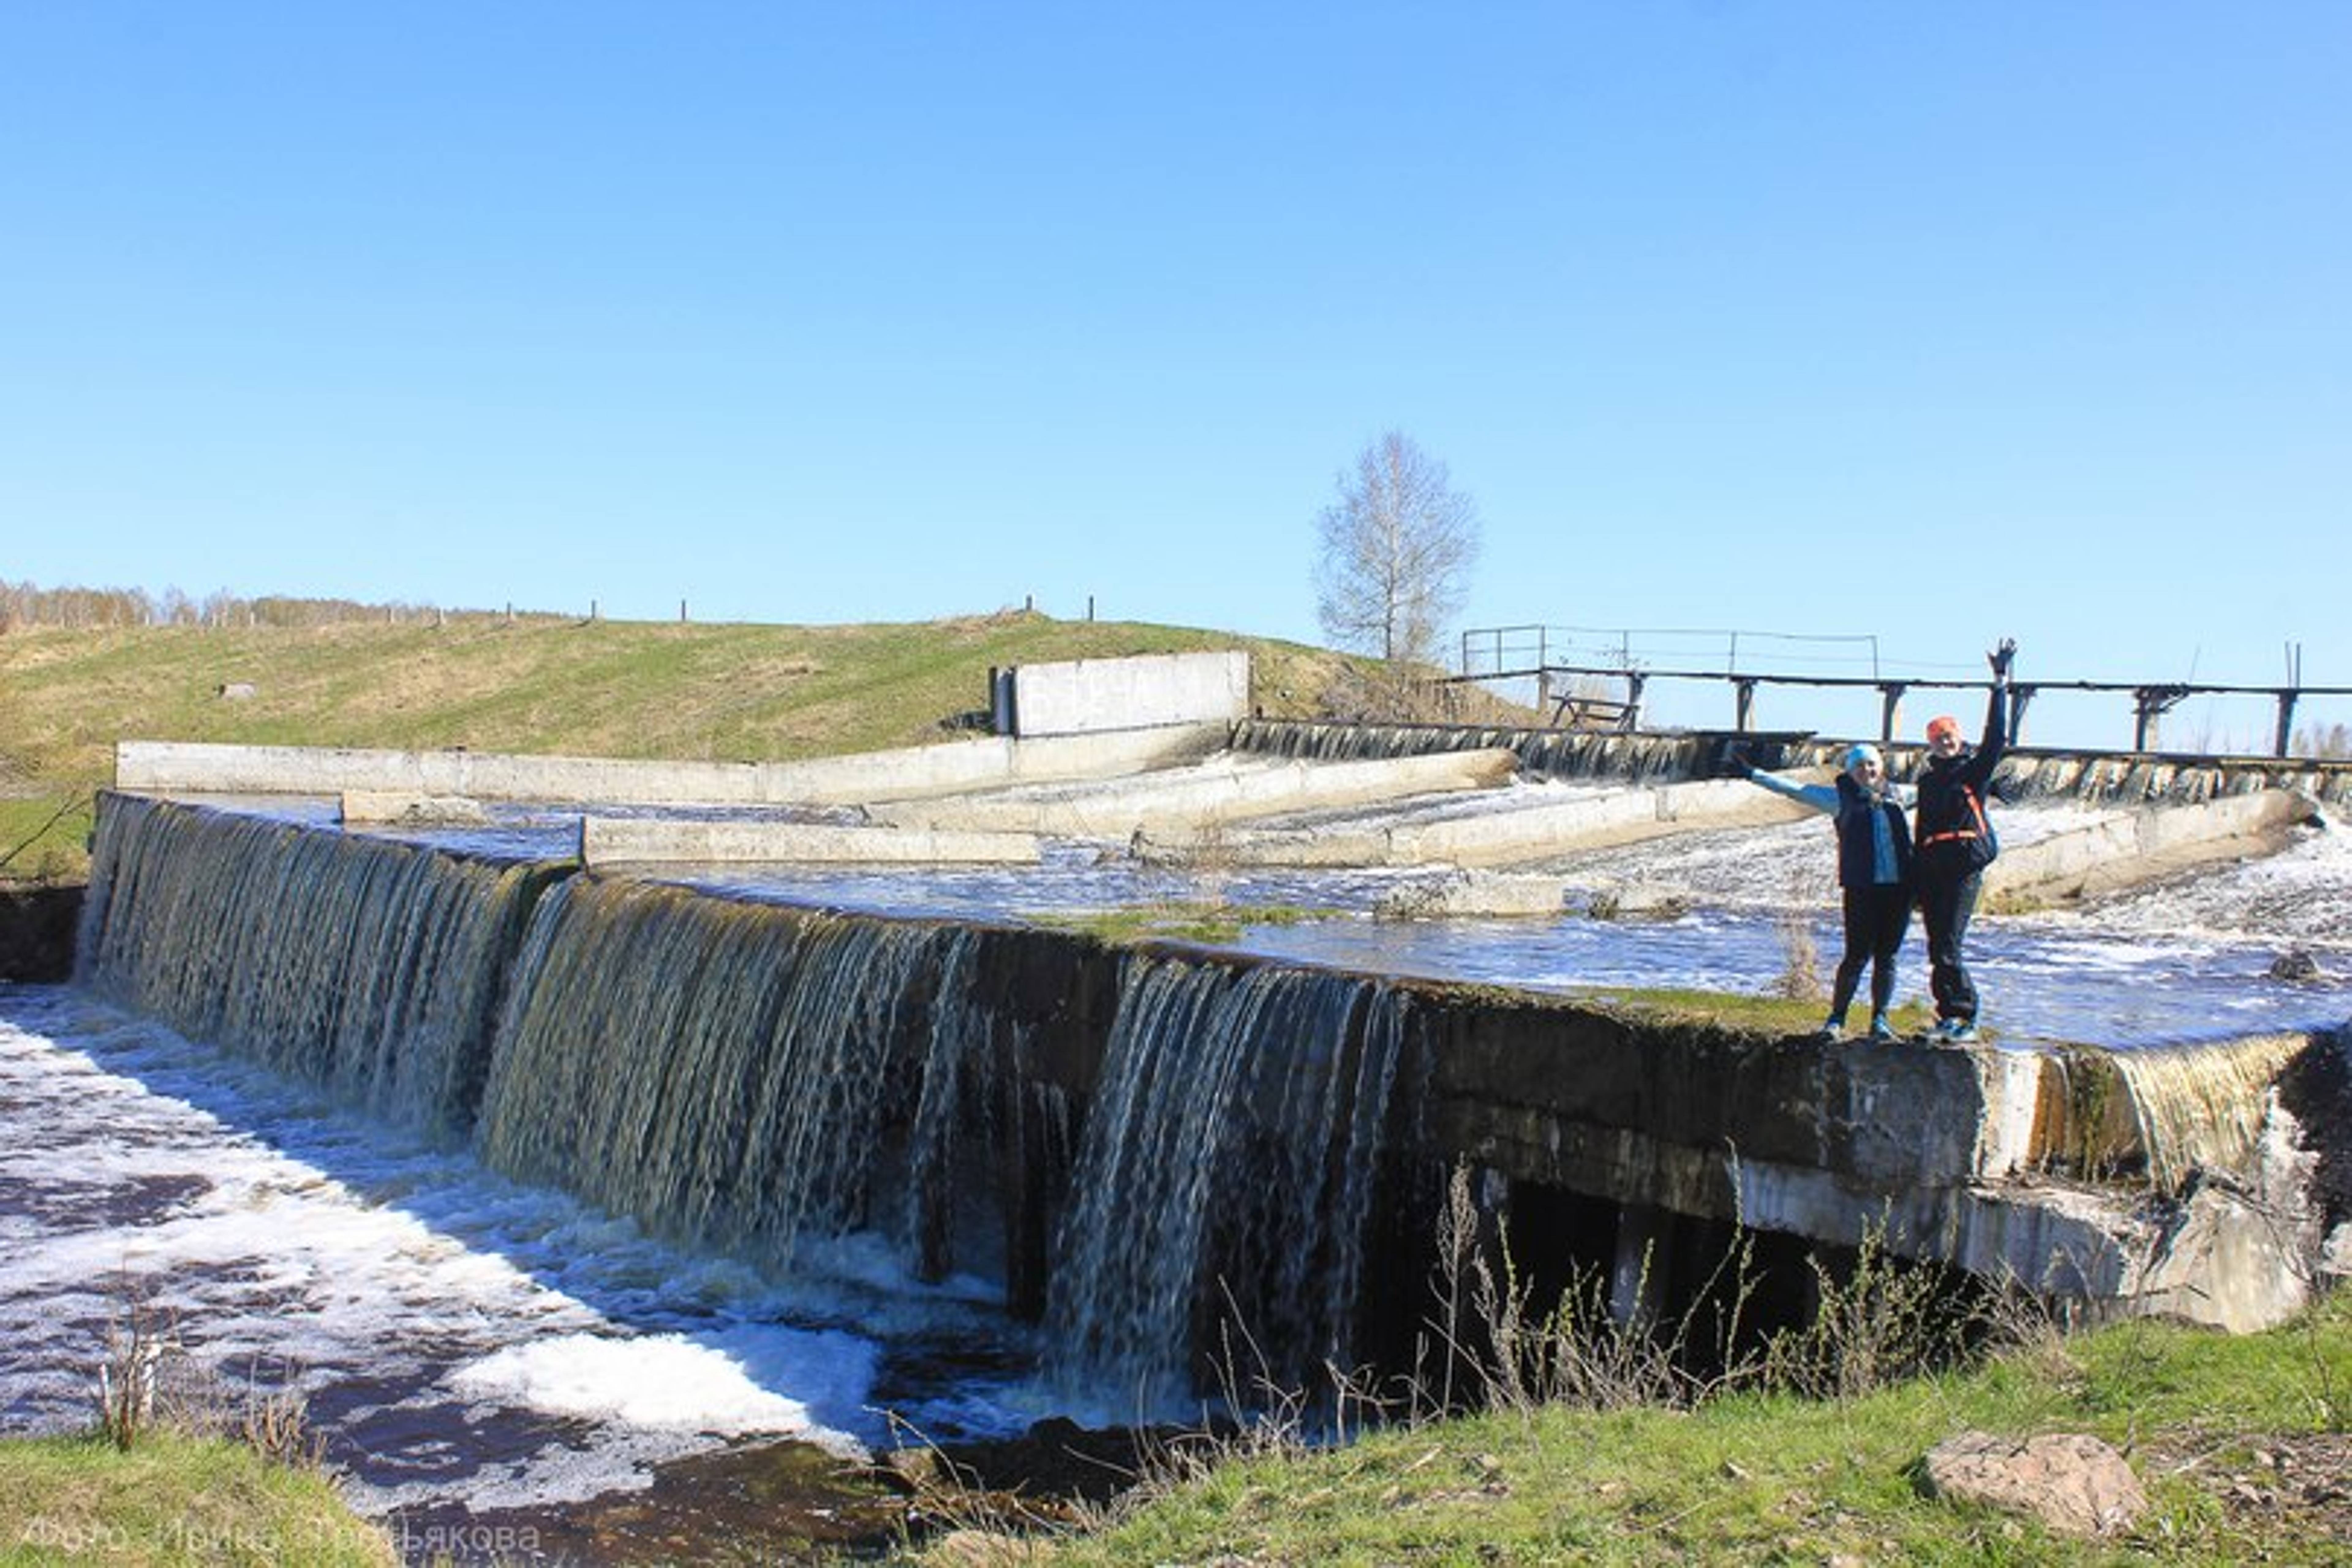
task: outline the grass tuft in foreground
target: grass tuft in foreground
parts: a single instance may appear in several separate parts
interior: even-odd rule
[[[398,1560],[384,1533],[353,1514],[324,1473],[272,1462],[240,1442],[155,1429],[125,1452],[101,1435],[27,1438],[0,1445],[0,1563],[88,1562],[136,1567],[197,1563],[236,1565],[383,1565]]]

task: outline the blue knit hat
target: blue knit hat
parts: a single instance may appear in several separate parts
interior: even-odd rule
[[[1877,747],[1869,743],[1855,743],[1844,753],[1843,768],[1850,772],[1862,763],[1867,762],[1883,765],[1883,758]]]

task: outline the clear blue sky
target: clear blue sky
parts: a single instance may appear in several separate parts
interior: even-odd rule
[[[0,575],[36,582],[585,610],[630,618],[911,619],[1019,605],[1313,638],[1312,522],[1342,465],[1384,427],[1406,430],[1478,501],[1486,548],[1463,621],[1874,634],[1892,665],[1968,668],[2006,631],[2042,677],[2276,681],[2296,639],[2309,683],[2352,683],[2352,7],[2340,4],[0,4]]]

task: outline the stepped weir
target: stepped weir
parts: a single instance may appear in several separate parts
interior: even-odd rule
[[[1802,732],[1763,733],[1731,731],[1592,732],[1547,727],[1251,719],[1234,723],[1230,744],[1237,751],[1333,763],[1499,748],[1514,752],[1523,773],[1530,777],[1662,782],[1720,775],[1731,746],[1743,746],[1760,766],[1779,770],[1834,765],[1850,742]],[[2015,746],[2002,770],[2002,793],[2018,799],[2071,799],[2088,805],[2190,804],[2271,789],[2293,790],[2335,805],[2352,804],[2352,763],[2336,760],[2074,752]],[[1890,778],[1907,783],[1924,764],[1924,746],[1890,742],[1883,746]]]
[[[1013,1316],[1043,1324],[1047,1372],[1064,1384],[1162,1402],[1198,1388],[1238,1331],[1277,1381],[1304,1385],[1326,1365],[1402,1368],[1429,1310],[1436,1209],[1453,1168],[1477,1168],[1490,1207],[1517,1213],[1537,1268],[1584,1259],[1671,1291],[1734,1226],[1836,1249],[1881,1235],[1894,1252],[2113,1310],[2153,1306],[2242,1328],[2273,1321],[2300,1301],[2325,1218],[2303,1194],[2291,1121],[2273,1086],[2297,1062],[2344,1050],[2331,1037],[2265,1036],[2198,1048],[2236,1083],[2225,1116],[2200,1088],[2207,1069],[2079,1050],[1871,1049],[1522,992],[1348,972],[1164,942],[1127,945],[1035,925],[844,912],[581,868],[575,860],[477,853],[116,792],[102,797],[79,971],[89,989],[386,1116],[432,1131],[519,1180],[561,1186],[677,1242],[790,1271],[822,1240],[877,1236],[921,1276],[983,1280]]]

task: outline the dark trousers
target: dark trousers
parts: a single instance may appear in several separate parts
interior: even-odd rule
[[[1971,869],[1954,876],[1925,875],[1919,879],[1919,898],[1930,967],[1930,987],[1939,1019],[1975,1020],[1979,999],[1963,962],[1963,943],[1980,889],[1980,872]]]
[[[1892,1004],[1895,980],[1895,959],[1908,929],[1912,894],[1903,884],[1885,884],[1843,889],[1843,951],[1835,975],[1830,1016],[1842,1022],[1854,995],[1865,962],[1872,970],[1872,1004],[1874,1016],[1885,1013]]]

